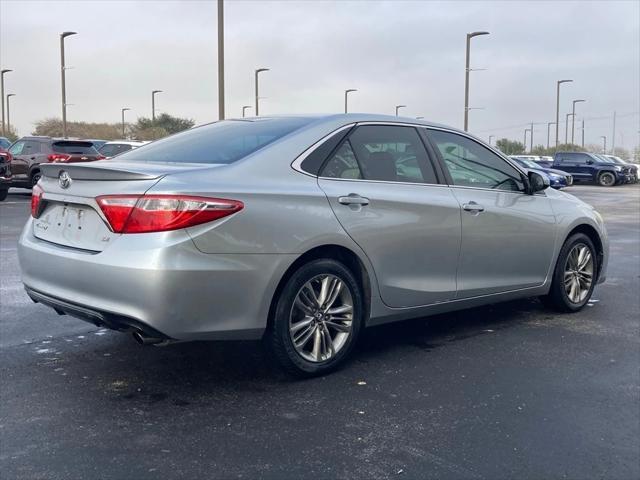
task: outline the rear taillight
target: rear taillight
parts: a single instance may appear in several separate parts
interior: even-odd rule
[[[31,214],[33,218],[38,218],[41,212],[42,200],[42,196],[44,192],[42,188],[37,185],[32,187],[31,208]]]
[[[70,159],[71,155],[65,154],[56,153],[52,154],[49,154],[47,158],[49,163],[50,162],[66,162]]]
[[[239,211],[245,206],[239,201],[214,198],[178,195],[107,195],[98,197],[96,200],[114,232],[119,233],[145,233],[175,230],[194,226],[222,218]]]
[[[3,162],[6,163],[11,163],[13,158],[10,152],[6,151],[2,151],[1,153],[0,151],[0,159],[3,159]]]
[[[108,158],[105,156],[100,154],[100,156],[99,154],[96,158],[96,160],[102,160]]]

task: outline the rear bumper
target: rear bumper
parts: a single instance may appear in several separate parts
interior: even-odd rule
[[[266,326],[271,299],[281,277],[297,255],[263,254],[205,254],[196,249],[190,237],[183,230],[160,234],[122,235],[101,253],[92,253],[60,246],[38,239],[32,233],[32,220],[28,220],[20,239],[18,250],[23,282],[30,297],[59,311],[99,325],[118,330],[139,330],[155,337],[179,340],[218,339],[251,339],[260,337]]]

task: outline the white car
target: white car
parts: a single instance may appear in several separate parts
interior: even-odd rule
[[[113,157],[119,154],[139,147],[150,142],[147,141],[137,141],[119,140],[106,142],[99,150],[100,154],[107,158]]]

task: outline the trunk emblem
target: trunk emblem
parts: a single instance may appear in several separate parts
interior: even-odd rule
[[[58,177],[59,181],[59,186],[63,189],[68,189],[72,182],[70,175],[64,170],[60,172]]]

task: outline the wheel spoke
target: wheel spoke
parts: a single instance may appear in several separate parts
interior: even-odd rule
[[[331,316],[333,316],[343,314],[348,314],[352,313],[353,307],[350,305],[344,305],[342,306],[328,309],[326,313]]]
[[[302,292],[301,293],[301,294],[296,297],[295,301],[295,305],[299,308],[307,315],[312,315],[313,313],[313,307],[310,306],[305,302],[310,300],[304,296]]]
[[[292,335],[294,335],[299,331],[304,328],[309,326],[313,321],[313,317],[307,316],[304,319],[298,322],[291,326],[290,331]]]
[[[311,353],[315,361],[321,361],[321,339],[322,341],[321,334],[319,328],[316,327],[314,331],[314,336],[313,349]]]
[[[342,283],[339,279],[335,278],[332,284],[329,295],[323,306],[326,314],[329,309],[335,302],[339,295],[342,288]]]
[[[334,329],[339,332],[343,332],[348,333],[351,329],[350,325],[346,325],[329,320],[325,322],[325,325]]]
[[[330,287],[334,277],[325,276],[321,281],[321,286],[320,293],[318,297],[318,304],[321,309],[323,307],[329,294]]]
[[[306,283],[299,295],[311,306],[316,308],[320,306],[320,303],[311,283]]]
[[[298,340],[294,339],[294,343],[296,347],[300,349],[304,347],[316,330],[316,326],[314,325],[312,326],[311,326],[300,335],[298,336]]]
[[[329,331],[327,328],[326,324],[323,324],[323,332],[327,346],[327,352],[329,357],[332,357],[335,353],[334,347],[333,344],[333,340]]]

